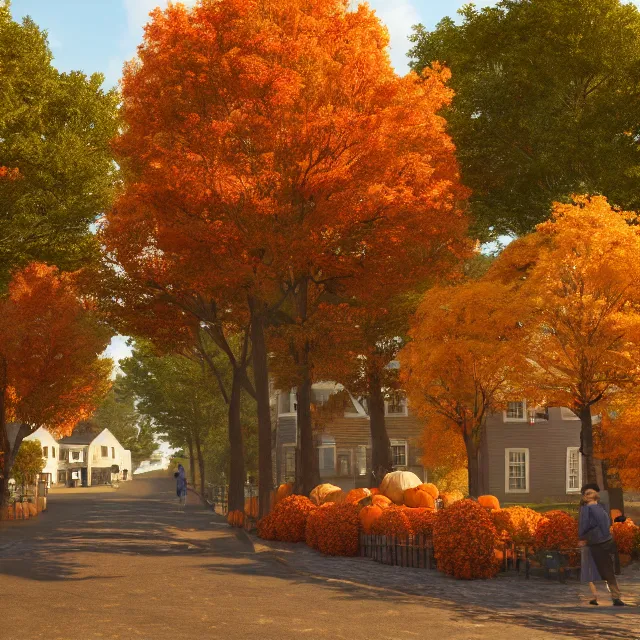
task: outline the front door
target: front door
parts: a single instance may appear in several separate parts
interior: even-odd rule
[[[81,485],[84,487],[88,486],[88,477],[87,468],[82,468],[81,471]]]

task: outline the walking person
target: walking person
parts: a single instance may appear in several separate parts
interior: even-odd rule
[[[184,468],[182,464],[178,464],[178,471],[174,475],[177,480],[177,485],[176,490],[180,505],[185,506],[186,505],[187,491],[187,484],[186,473]]]
[[[596,583],[602,580],[594,561],[592,553],[584,540],[580,540],[581,554],[581,569],[580,574],[581,582],[588,583],[593,598],[589,601],[589,605],[598,606],[598,593]],[[587,504],[583,497],[580,502],[580,512]]]
[[[616,547],[610,532],[611,522],[609,515],[603,506],[599,502],[599,487],[595,484],[588,484],[583,486],[581,490],[583,505],[580,509],[579,522],[579,536],[586,544],[586,548],[592,559],[599,578],[605,580],[609,589],[614,606],[625,606],[615,577],[614,558]],[[597,605],[597,591],[594,583],[591,591],[595,598],[589,603]],[[589,574],[589,565],[587,561],[586,578],[595,577],[594,573]],[[596,580],[582,580],[592,583]]]

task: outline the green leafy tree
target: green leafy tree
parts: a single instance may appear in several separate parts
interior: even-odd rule
[[[227,436],[227,404],[219,390],[219,383],[211,373],[211,368],[194,358],[183,355],[159,355],[149,343],[138,342],[131,356],[120,363],[125,376],[120,379],[121,387],[135,398],[137,411],[148,420],[149,427],[156,436],[165,440],[174,448],[184,449],[189,452],[191,477],[192,484],[196,483],[195,469],[199,469],[200,489],[204,491],[205,478],[219,479],[223,473],[228,477],[229,453],[229,442]],[[242,421],[247,468],[252,471],[256,466],[257,448],[255,402],[243,403]],[[230,381],[232,374],[224,353],[212,349],[210,356],[224,382]]]
[[[568,202],[573,193],[603,194],[614,204],[630,210],[640,209],[638,140],[640,135],[640,14],[635,5],[617,0],[502,0],[493,7],[479,10],[469,3],[460,10],[462,21],[457,23],[447,16],[432,32],[419,25],[413,37],[412,67],[419,72],[437,60],[451,67],[455,98],[444,114],[456,146],[464,181],[472,190],[471,204],[478,235],[487,237],[501,233],[523,234],[551,215],[552,201]]]
[[[21,24],[12,20],[8,0],[0,0],[0,288],[5,286],[13,269],[35,260],[56,265],[64,269],[76,269],[97,254],[97,244],[89,228],[110,203],[116,170],[109,144],[118,129],[118,96],[115,90],[104,92],[101,87],[104,79],[99,73],[88,77],[79,72],[61,73],[54,68],[46,34],[28,17]]]
[[[16,456],[12,471],[12,475],[18,484],[24,486],[34,484],[38,475],[44,470],[45,462],[43,456],[41,444],[39,440],[31,440],[23,442]]]

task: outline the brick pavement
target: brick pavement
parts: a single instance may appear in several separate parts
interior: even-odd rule
[[[426,604],[452,609],[467,618],[524,625],[528,627],[548,630],[555,628],[557,633],[582,638],[618,638],[627,640],[640,639],[640,565],[636,564],[625,569],[619,581],[625,600],[636,606],[625,608],[612,607],[603,586],[598,608],[588,605],[589,596],[588,587],[574,579],[562,584],[555,580],[502,574],[491,580],[466,581],[456,580],[436,571],[386,566],[365,558],[346,558],[326,557],[304,545],[262,541],[254,535],[249,535],[256,552],[270,554],[291,570],[303,575],[330,582],[342,581],[420,598]]]

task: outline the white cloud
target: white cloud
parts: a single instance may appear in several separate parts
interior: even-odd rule
[[[408,59],[406,55],[413,44],[408,39],[412,31],[412,26],[420,22],[420,15],[417,8],[411,0],[369,0],[370,5],[388,29],[391,42],[391,60],[396,71],[400,74],[408,73]]]

